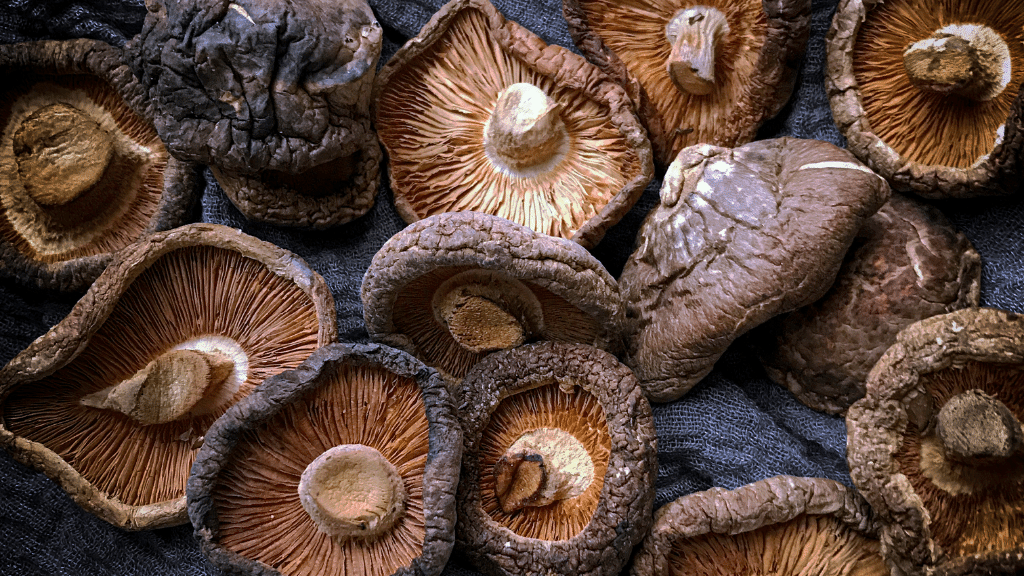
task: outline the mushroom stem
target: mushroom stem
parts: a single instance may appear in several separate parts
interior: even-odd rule
[[[502,91],[484,130],[484,149],[490,159],[504,168],[516,172],[554,161],[562,156],[568,141],[565,125],[560,116],[562,105],[551,98],[541,89],[529,83],[517,83],[509,86]]]
[[[971,390],[952,397],[937,414],[936,431],[946,457],[951,460],[964,463],[999,460],[1010,458],[1019,451],[1024,443],[1024,431],[1014,414],[999,400],[979,390]]]
[[[301,475],[298,492],[302,506],[317,525],[319,530],[340,540],[352,538],[374,538],[387,532],[404,513],[408,496],[402,479],[394,466],[376,449],[360,444],[345,444],[328,449],[309,464]]]
[[[560,500],[574,498],[584,493],[594,478],[594,463],[583,444],[571,434],[561,429],[549,428],[538,428],[525,433],[516,440],[494,466],[495,484],[495,494],[502,511],[510,513],[528,506],[538,507],[548,505]]]
[[[680,90],[696,95],[705,95],[710,93],[715,85],[715,65],[718,48],[723,37],[731,31],[724,14],[715,8],[706,6],[696,6],[677,11],[666,27],[666,36],[672,47],[671,53],[667,61],[668,74]]]
[[[234,371],[234,362],[221,354],[184,349],[166,352],[124,381],[83,397],[79,403],[94,408],[116,410],[144,425],[167,423],[188,416],[203,399],[215,395],[219,387],[228,381]]]
[[[1011,65],[1009,48],[1003,37],[987,26],[972,24],[944,26],[928,37],[911,45],[904,51],[904,66],[911,83],[920,89],[943,94],[953,94],[979,101],[987,101],[999,95],[1009,83],[1011,76]]]
[[[525,342],[528,337],[542,328],[542,316],[541,307],[534,294],[522,282],[497,272],[484,270],[473,270],[458,274],[449,279],[438,288],[433,303],[435,317],[442,323],[460,346],[473,353],[482,353],[512,348]]]

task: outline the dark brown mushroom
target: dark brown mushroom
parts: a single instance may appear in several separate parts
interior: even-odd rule
[[[630,370],[607,353],[587,345],[545,342],[496,353],[484,359],[468,374],[460,387],[460,417],[465,437],[465,451],[459,488],[456,545],[484,572],[497,575],[548,574],[591,576],[618,574],[638,542],[650,527],[656,470],[656,439],[649,405]]]
[[[866,396],[849,408],[847,415],[848,460],[853,481],[878,513],[882,524],[883,551],[894,568],[906,573],[939,572],[973,566],[1005,567],[1024,552],[1024,433],[1020,430],[1024,414],[1024,319],[1014,314],[993,309],[971,308],[919,321],[903,330],[869,375]]]
[[[487,0],[452,0],[382,68],[375,90],[376,125],[389,157],[390,180],[398,212],[408,223],[442,212],[475,211],[498,215],[548,235],[574,239],[588,248],[594,246],[637,200],[653,174],[650,144],[625,92],[590,63],[560,46],[547,45],[530,31],[504,18]]]
[[[185,480],[207,427],[234,402],[246,395],[265,377],[297,365],[314,350],[337,337],[333,299],[322,278],[291,253],[223,226],[198,223],[155,235],[120,252],[69,315],[0,370],[0,445],[19,461],[52,477],[80,506],[121,528],[142,529],[185,523]]]
[[[147,103],[116,48],[95,40],[72,40],[5,45],[0,50],[0,73],[6,80],[0,99],[0,254],[2,274],[38,286],[72,291],[86,288],[112,259],[112,253],[148,234],[183,224],[195,197],[195,167],[171,158],[153,127]]]
[[[379,345],[333,344],[318,350],[297,368],[268,379],[259,389],[229,410],[210,429],[195,462],[188,486],[189,514],[205,554],[224,571],[240,574],[382,576],[393,574],[439,575],[452,550],[462,437],[448,391],[437,373],[403,352]]]
[[[756,142],[734,149],[703,145],[686,148],[668,169],[661,192],[661,204],[650,213],[639,232],[636,249],[626,264],[619,281],[625,308],[626,363],[635,371],[650,399],[663,403],[681,397],[712,369],[713,365],[734,339],[774,316],[811,303],[827,292],[858,229],[890,196],[886,182],[857,161],[851,154],[825,142],[784,138]]]

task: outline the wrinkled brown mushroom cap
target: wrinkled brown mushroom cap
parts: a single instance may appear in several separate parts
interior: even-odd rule
[[[477,365],[460,386],[460,418],[466,439],[458,501],[457,544],[481,571],[504,575],[534,573],[589,576],[617,574],[650,526],[656,470],[656,440],[650,408],[632,373],[609,354],[586,345],[545,342],[493,354]],[[536,507],[528,507],[512,513],[503,513],[495,494],[497,479],[494,464],[520,435],[538,428],[557,428],[572,434],[586,449],[594,465],[594,478],[583,494]]]
[[[236,574],[334,574],[350,576],[440,574],[452,550],[455,519],[455,496],[463,441],[451,399],[439,374],[402,352],[380,345],[332,344],[317,351],[297,368],[268,379],[258,390],[231,408],[210,430],[198,456],[188,486],[189,514],[205,554],[221,569]],[[391,529],[375,537],[336,540],[321,531],[300,503],[299,484],[304,470],[318,455],[336,445],[358,445],[378,450],[400,474],[408,495],[404,512]]]
[[[702,143],[733,147],[751,141],[762,123],[779,112],[791,95],[809,32],[811,4],[808,0],[718,0],[700,1],[658,0],[651,2],[608,0],[563,0],[563,8],[573,40],[585,56],[625,88],[636,103],[640,117],[648,129],[658,165],[668,165],[684,147]],[[673,48],[665,28],[679,11],[697,6],[713,8],[724,16],[729,30],[721,38],[714,64],[715,88],[707,95],[690,94],[678,88],[665,67]]]
[[[833,481],[824,479],[778,476],[731,490],[716,488],[682,497],[658,510],[654,526],[634,560],[631,576],[691,574],[774,574],[780,576],[800,574],[879,576],[887,575],[888,571],[879,553],[877,530],[868,505],[855,491]]]
[[[291,253],[222,225],[195,224],[160,233],[121,252],[66,318],[13,359],[0,373],[0,445],[19,461],[48,475],[85,509],[118,526],[129,529],[146,529],[182,523],[186,521],[184,492],[187,475],[206,428],[232,403],[250,392],[265,377],[298,364],[316,348],[334,340],[337,330],[333,299],[322,278]],[[142,400],[122,402],[125,388],[142,377],[176,365],[157,360],[186,351],[227,356],[230,376],[221,387],[214,381],[212,395],[164,422],[148,414],[146,397],[156,402],[189,388],[172,383],[143,385]]]
[[[112,259],[112,253],[146,235],[183,224],[194,201],[196,177],[193,166],[169,157],[152,124],[152,117],[142,91],[123,62],[120,50],[99,41],[81,39],[4,45],[0,51],[0,73],[6,80],[0,100],[0,252],[4,275],[42,287],[72,291],[86,288]]]
[[[1024,320],[1014,314],[993,309],[971,308],[923,320],[905,328],[870,373],[866,396],[852,406],[847,413],[848,455],[851,477],[882,520],[883,551],[891,565],[908,574],[969,564],[1000,566],[1021,552],[1024,544],[1024,451],[995,459],[975,458],[960,462],[939,431],[950,406],[962,405],[967,393],[977,389],[997,400],[1019,423],[1024,413]],[[983,438],[991,433],[1007,430],[1004,425],[990,427],[979,413],[953,428]]]
[[[1020,154],[1024,147],[1024,102],[1018,93],[1024,79],[1024,2],[959,2],[955,0],[906,0],[879,2],[872,0],[844,0],[839,3],[828,37],[828,69],[825,81],[834,118],[851,151],[889,181],[897,191],[910,191],[928,198],[960,197],[1010,193],[1019,188]],[[1010,56],[1010,74],[1005,88],[998,96],[987,101],[973,101],[963,96],[934,93],[914,87],[906,72],[903,55],[908,46],[924,40],[943,27],[960,24],[986,25],[1004,38]]]
[[[625,92],[584,59],[559,46],[547,45],[531,32],[504,17],[486,0],[454,0],[442,8],[382,69],[375,87],[376,126],[389,156],[390,180],[399,214],[409,223],[441,212],[474,211],[495,214],[549,235],[573,239],[588,248],[597,244],[607,229],[629,211],[653,175],[650,144]],[[503,117],[510,124],[497,132],[529,123],[502,105],[502,96],[512,84],[531,83],[553,107],[534,130],[545,141],[511,146],[528,157],[522,166],[503,156],[502,148],[491,143],[489,130]]]

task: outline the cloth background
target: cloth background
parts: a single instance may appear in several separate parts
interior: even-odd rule
[[[827,477],[850,485],[845,459],[845,426],[840,418],[819,414],[802,405],[788,392],[767,380],[746,339],[737,341],[709,376],[680,401],[654,406],[660,457],[656,507],[685,494],[717,486],[731,488],[779,474]],[[0,575],[192,575],[220,573],[203,558],[188,526],[135,533],[120,530],[82,511],[50,479],[13,461],[7,453],[0,450]],[[195,218],[229,225],[298,253],[327,280],[336,301],[341,341],[367,341],[359,295],[362,276],[378,248],[405,225],[395,212],[386,181],[369,215],[327,232],[305,232],[251,224],[234,209],[207,170],[205,188]],[[1024,232],[1024,202],[1018,198],[947,201],[938,205],[970,238],[983,257],[982,304],[1024,313]],[[71,1],[7,0],[0,3],[0,44],[47,38],[92,37],[120,46],[140,29],[146,12],[142,0],[85,0]],[[844,141],[833,124],[823,85],[824,40],[837,0],[814,0],[811,36],[795,96],[781,114],[762,129],[759,138],[791,136],[824,140],[842,146]],[[80,295],[63,295],[0,281],[0,362],[5,363],[65,316]],[[419,30],[442,3],[438,1],[370,0],[385,33],[382,63]],[[540,35],[545,41],[574,49],[557,0],[496,0],[495,5],[507,16]],[[660,172],[636,206],[593,252],[617,276],[632,248],[633,239],[645,214],[657,201]],[[456,554],[445,574],[473,574]]]

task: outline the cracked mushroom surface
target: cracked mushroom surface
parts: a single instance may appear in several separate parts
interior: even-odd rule
[[[112,259],[112,254],[145,235],[183,224],[194,201],[196,178],[193,166],[170,157],[152,124],[151,111],[117,48],[93,39],[4,45],[0,51],[0,73],[6,80],[0,94],[0,248],[4,274],[25,283],[67,291],[84,290]]]
[[[216,418],[268,376],[297,365],[314,350],[337,337],[333,299],[322,278],[291,253],[221,225],[195,224],[159,233],[122,251],[66,317],[0,370],[0,445],[19,461],[48,475],[85,509],[122,529],[147,529],[185,523],[185,483],[206,430]]]
[[[825,80],[833,115],[851,151],[891,182],[894,188],[931,198],[956,197],[1011,193],[1019,188],[1020,155],[1024,145],[1024,100],[1018,95],[1024,80],[1024,2],[1016,0],[1001,2],[960,2],[953,0],[844,0],[840,2],[828,38],[828,71]]]
[[[622,304],[615,281],[599,261],[575,242],[541,234],[505,219],[481,213],[449,213],[430,217],[412,224],[391,238],[375,255],[363,280],[361,294],[369,337],[410,352],[451,379],[460,379],[487,354],[537,340],[579,342],[614,351],[618,349]]]
[[[390,180],[399,214],[409,223],[442,212],[476,211],[494,214],[552,236],[571,238],[590,249],[634,205],[654,173],[650,144],[625,92],[586,60],[559,46],[548,46],[533,33],[505,18],[486,0],[456,0],[443,7],[382,69],[375,88],[376,125],[389,157]]]
[[[189,514],[205,554],[221,569],[236,574],[291,575],[331,574],[340,576],[439,575],[452,549],[462,436],[443,378],[404,352],[380,345],[333,344],[318,350],[297,369],[278,374],[228,411],[209,431],[206,443],[198,455],[188,487]]]
[[[636,249],[627,262],[619,280],[625,311],[626,364],[634,370],[651,401],[666,402],[681,397],[706,375],[735,338],[775,316],[802,307],[820,298],[829,289],[858,230],[889,198],[889,185],[847,152],[825,142],[784,138],[751,143],[734,149],[703,145],[686,148],[668,169],[661,191],[660,204],[650,213],[639,231]]]
[[[382,42],[382,30],[364,0],[263,2],[255,0],[155,0],[149,3],[143,30],[124,47],[132,68],[153,104],[156,128],[174,156],[209,165],[228,197],[247,218],[272,224],[322,229],[350,221],[370,209],[378,189],[381,154],[369,117],[369,99]]]
[[[462,477],[459,487],[456,545],[484,573],[502,575],[532,573],[592,576],[617,574],[650,526],[657,469],[656,439],[650,407],[633,374],[610,354],[586,345],[544,342],[493,354],[477,365],[459,386],[459,415],[465,437]]]
[[[903,328],[921,319],[968,307],[977,307],[980,299],[981,259],[967,238],[937,209],[909,197],[893,194],[890,199],[858,232],[834,283],[827,294],[815,303],[772,321],[761,328],[760,358],[770,378],[788,389],[803,403],[819,411],[841,413],[863,395],[868,373]]]
[[[784,576],[809,575],[887,576],[889,572],[881,555],[876,524],[873,520],[870,507],[854,490],[827,479],[778,476],[730,490],[716,488],[682,497],[657,510],[653,529],[635,558],[630,575],[635,576],[662,576],[742,574]]]
[[[1006,569],[1024,553],[1024,432],[1024,319],[1012,313],[993,309],[971,308],[923,320],[904,329],[870,374],[866,395],[847,412],[848,458],[852,480],[878,513],[882,526],[883,551],[891,565],[905,574],[954,572],[974,566]]]
[[[807,0],[563,0],[563,9],[573,40],[584,55],[623,86],[637,105],[639,114],[649,132],[657,163],[662,166],[669,164],[683,148],[702,143],[733,147],[752,141],[761,124],[778,113],[791,96],[809,32],[811,2]]]

